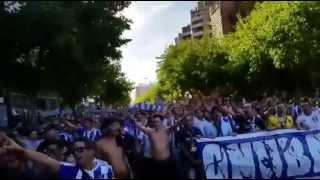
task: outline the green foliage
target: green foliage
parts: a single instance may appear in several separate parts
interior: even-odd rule
[[[313,75],[318,73],[319,61],[317,60],[320,56],[319,52],[319,36],[320,30],[319,21],[316,17],[320,15],[320,6],[319,2],[284,2],[278,3],[265,2],[263,3],[258,3],[255,8],[247,18],[241,19],[237,25],[236,32],[225,38],[225,45],[229,53],[230,60],[235,64],[249,67],[248,71],[245,75],[248,79],[248,83],[253,85],[262,89],[282,89],[290,91],[298,89],[309,90],[319,85],[314,82],[316,77]]]
[[[24,4],[18,10],[11,12],[4,10],[9,7],[3,2],[0,3],[0,24],[1,28],[0,37],[0,46],[1,50],[0,59],[0,85],[5,88],[13,90],[26,90],[32,93],[36,93],[41,90],[57,91],[67,104],[74,106],[81,98],[93,95],[99,92],[106,98],[107,96],[114,97],[127,91],[130,83],[126,81],[119,68],[113,68],[114,64],[118,64],[121,57],[120,47],[130,40],[121,38],[122,32],[129,28],[130,21],[118,13],[131,4],[126,1],[43,1],[39,2],[33,1],[19,1],[19,4]],[[113,94],[109,90],[116,87],[118,91]],[[109,102],[115,102],[115,98],[113,100]],[[121,102],[123,97],[120,97]]]
[[[108,73],[104,76],[109,78],[107,79],[106,79],[101,83],[98,86],[96,94],[96,97],[98,97],[98,100],[106,104],[124,105],[130,103],[130,92],[133,88],[133,84],[130,82],[126,80],[125,75],[121,72],[120,71],[120,65],[118,64],[113,64],[112,66],[108,66],[109,70],[104,71]]]
[[[291,92],[300,90],[306,92],[312,90],[320,85],[320,77],[319,64],[320,52],[319,48],[320,44],[320,18],[315,18],[320,16],[320,2],[307,2],[296,1],[292,2],[269,2],[255,3],[255,7],[247,17],[241,18],[237,24],[235,32],[227,35],[223,38],[218,40],[214,38],[206,37],[200,40],[190,40],[184,41],[174,46],[169,47],[164,53],[158,71],[159,88],[158,92],[164,92],[169,94],[175,99],[191,89],[200,90],[207,94],[218,89],[223,89],[223,92],[230,92],[236,90],[242,95],[253,96],[260,94],[265,91],[284,90]],[[253,4],[245,4],[242,8],[247,6],[251,9]]]
[[[222,76],[227,73],[224,66],[228,63],[224,49],[221,46],[219,40],[205,37],[200,40],[190,40],[184,41],[175,46],[169,48],[162,57],[163,61],[159,65],[158,78],[161,89],[158,91],[164,94],[172,94],[172,97],[163,97],[168,100],[181,96],[190,89],[200,90],[208,94],[209,90],[225,81],[228,75]]]

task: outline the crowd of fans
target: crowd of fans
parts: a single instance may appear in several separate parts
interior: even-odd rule
[[[223,136],[235,136],[239,134],[250,133],[280,129],[290,129],[307,130],[320,128],[320,110],[318,106],[318,98],[289,98],[277,95],[269,96],[265,94],[258,100],[249,102],[245,98],[237,99],[233,96],[223,97],[204,96],[200,93],[193,93],[192,97],[183,99],[174,103],[162,104],[161,110],[153,110],[142,108],[143,104],[133,107],[111,108],[101,108],[93,113],[80,116],[64,115],[51,122],[46,122],[32,127],[25,123],[20,123],[0,134],[0,169],[6,177],[23,179],[30,178],[86,179],[137,178],[160,178],[183,179],[190,178],[205,179],[202,163],[197,154],[197,138],[215,138]]]

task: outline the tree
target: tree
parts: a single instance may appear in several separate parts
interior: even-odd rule
[[[111,76],[115,79],[109,79],[105,75],[112,65],[117,63],[121,57],[120,47],[130,40],[121,38],[122,32],[130,28],[129,23],[131,22],[119,13],[125,8],[129,6],[130,2],[126,1],[61,1],[55,2],[51,1],[47,2],[19,1],[21,7],[14,11],[8,9],[13,6],[4,2],[0,2],[0,26],[3,27],[0,36],[0,46],[3,51],[0,63],[1,69],[1,73],[0,85],[8,89],[15,90],[21,90],[30,89],[31,92],[36,94],[39,90],[48,90],[58,92],[63,98],[65,103],[73,107],[82,98],[92,95],[96,90],[100,84],[107,80],[109,82],[121,79],[121,85],[126,81],[118,72],[118,76]]]
[[[220,41],[217,39],[210,38],[207,36],[199,40],[187,40],[180,43],[175,46],[171,46],[162,56],[162,62],[159,64],[158,77],[160,89],[159,92],[165,92],[171,94],[175,93],[174,98],[181,96],[190,89],[199,90],[207,94],[215,87],[225,82],[228,78],[228,74],[225,68],[228,62],[227,55],[224,48],[220,45]]]
[[[106,73],[104,77],[109,77],[104,79],[102,83],[100,83],[98,87],[99,87],[96,93],[96,98],[97,96],[98,101],[102,102],[106,104],[125,105],[130,103],[130,94],[129,94],[133,88],[133,83],[132,83],[127,80],[126,80],[125,76],[120,70],[120,64],[114,64],[114,65],[107,67],[110,69],[105,71]]]
[[[320,86],[319,55],[320,37],[320,18],[314,18],[320,15],[320,2],[268,2],[244,4],[239,14],[249,14],[246,18],[238,17],[239,21],[236,26],[236,31],[227,35],[219,40],[212,38],[206,37],[200,40],[190,40],[184,41],[175,46],[172,46],[165,51],[162,57],[162,61],[159,66],[158,77],[160,87],[158,93],[162,91],[168,93],[172,98],[176,98],[180,96],[185,92],[193,89],[202,91],[206,94],[211,91],[216,91],[221,88],[223,93],[227,94],[233,91],[237,90],[240,95],[255,97],[266,91],[284,90],[288,92],[295,93],[295,91],[301,91],[305,93],[309,93]],[[246,12],[247,7],[251,10],[254,4],[254,7],[250,14]]]
[[[278,88],[291,91],[296,89],[300,89],[304,91],[309,90],[319,85],[314,83],[316,78],[315,74],[320,74],[318,69],[319,63],[319,35],[320,31],[319,20],[316,18],[319,14],[320,2],[287,2],[277,3],[265,2],[263,3],[258,3],[255,8],[247,18],[241,19],[237,25],[236,32],[225,39],[225,44],[228,48],[230,59],[235,65],[248,66],[248,71],[247,76],[249,83],[256,84],[256,87],[267,88],[273,89]],[[259,81],[264,83],[258,83]]]

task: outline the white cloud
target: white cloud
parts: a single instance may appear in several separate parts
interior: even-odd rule
[[[123,15],[134,21],[131,25],[131,30],[124,33],[124,36],[127,37],[132,38],[141,31],[141,27],[142,29],[154,16],[163,11],[171,7],[176,3],[172,1],[150,1],[152,2],[144,1],[138,2],[140,1],[136,2],[132,2],[132,4],[128,8],[124,10]]]
[[[138,2],[133,2],[129,8],[125,9],[123,13],[127,18],[132,19],[131,30],[124,32],[123,36],[133,40],[126,45],[122,47],[123,57],[121,64],[122,64],[122,69],[130,80],[136,83],[143,83],[147,80],[154,81],[156,80],[156,64],[157,60],[156,57],[161,55],[165,47],[174,42],[174,38],[181,29],[182,26],[187,24],[190,20],[190,9],[195,6],[195,2],[185,1],[176,2],[176,1],[161,2],[157,1],[142,1]]]

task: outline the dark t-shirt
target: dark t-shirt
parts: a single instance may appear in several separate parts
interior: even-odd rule
[[[180,146],[184,146],[185,148],[189,150],[189,152],[194,156],[192,157],[196,158],[196,151],[197,153],[196,144],[196,138],[202,137],[202,133],[201,132],[198,128],[194,127],[193,127],[190,129],[183,128],[178,132],[177,141]],[[185,155],[183,153],[182,158],[187,159]]]
[[[241,116],[239,116],[235,118],[235,120],[237,123],[239,128],[237,129],[237,133],[241,134],[245,133],[249,133],[251,130],[251,125],[249,119],[246,119],[248,118]]]
[[[120,136],[116,138],[117,144],[122,147],[125,153],[126,154],[130,164],[132,164],[134,160],[134,159],[137,155],[137,154],[135,150],[135,138],[129,134],[126,133],[124,136]]]
[[[238,120],[237,118],[237,121],[239,125],[238,133],[249,133],[254,131],[254,129],[257,129],[264,130],[265,128],[264,122],[262,118],[258,116],[257,116],[252,120],[247,118],[241,117],[240,116]]]

